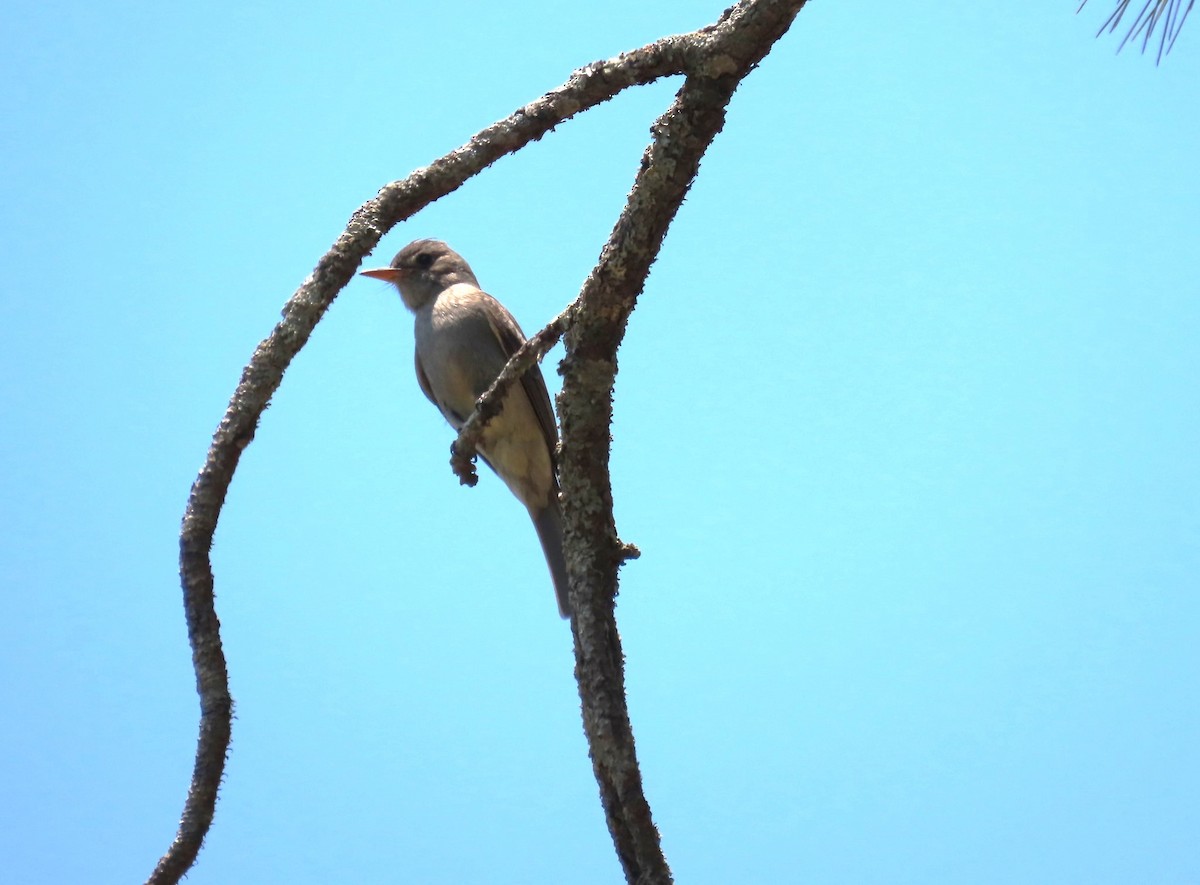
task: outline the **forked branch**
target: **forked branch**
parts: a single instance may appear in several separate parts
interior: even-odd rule
[[[658,121],[627,204],[570,314],[564,388],[558,404],[563,428],[561,479],[574,619],[576,670],[589,745],[609,827],[628,882],[665,883],[671,878],[642,788],[624,694],[622,654],[613,613],[618,567],[631,553],[616,537],[608,470],[608,443],[617,346],[670,222],[696,174],[700,158],[723,124],[725,107],[739,83],[787,30],[805,0],[742,0],[712,25],[692,33],[667,37],[629,53],[579,69],[566,83],[477,134],[462,147],[384,188],[354,213],[346,229],[284,306],[282,319],[254,352],[222,418],[187,502],[180,538],[181,583],[202,715],[193,776],[176,838],[150,876],[149,883],[177,883],[194,862],[210,826],[229,745],[232,704],[214,601],[210,551],[219,516],[242,451],[253,439],[257,424],[287,369],[337,295],[386,232],[504,156],[545,135],[558,124],[632,87],[680,73],[687,77],[670,110]]]

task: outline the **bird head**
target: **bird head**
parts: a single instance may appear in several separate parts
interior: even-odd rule
[[[455,284],[467,283],[478,287],[477,279],[465,259],[442,241],[430,239],[421,239],[410,243],[398,252],[388,267],[361,271],[360,275],[389,282],[397,287],[406,305],[412,310],[417,310],[434,299],[444,290]]]

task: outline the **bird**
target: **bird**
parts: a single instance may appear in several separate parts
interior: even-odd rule
[[[394,284],[407,308],[415,314],[415,366],[419,387],[455,430],[459,430],[475,408],[475,404],[526,339],[514,316],[496,299],[482,290],[468,262],[441,240],[419,239],[401,248],[388,267],[360,271],[361,275]],[[558,431],[545,380],[536,363],[505,394],[500,412],[486,425],[477,452],[528,511],[537,532],[554,585],[560,616],[571,617],[556,466]]]

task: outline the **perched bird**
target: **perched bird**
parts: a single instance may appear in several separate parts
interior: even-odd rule
[[[482,291],[468,263],[442,241],[422,238],[402,248],[388,267],[362,271],[363,275],[395,284],[406,306],[415,314],[415,358],[417,379],[422,391],[457,431],[473,412],[477,399],[485,392],[526,338],[514,318],[499,301]],[[560,615],[570,617],[555,455],[558,434],[553,410],[541,369],[535,364],[506,392],[500,413],[487,424],[478,452],[527,509],[536,528],[554,583]]]

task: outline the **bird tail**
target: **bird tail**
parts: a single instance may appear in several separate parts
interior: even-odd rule
[[[571,610],[568,593],[568,580],[563,545],[563,533],[561,512],[556,498],[552,497],[548,506],[537,512],[530,511],[554,584],[560,616],[565,619],[571,617]]]

